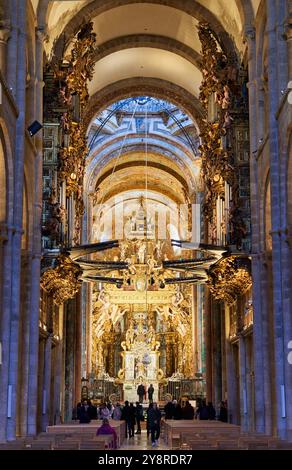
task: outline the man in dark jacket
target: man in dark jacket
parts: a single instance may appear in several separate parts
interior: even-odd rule
[[[80,409],[80,423],[83,424],[89,423],[91,421],[90,419],[89,410],[90,410],[89,406],[87,402],[87,400],[84,400]]]
[[[145,392],[144,386],[143,384],[139,384],[137,389],[137,393],[139,397],[139,403],[143,403],[143,399]]]
[[[147,415],[147,420],[148,420],[147,424],[151,433],[152,448],[158,445],[158,441],[160,434],[160,429],[161,413],[158,407],[157,408],[157,403],[150,403]]]
[[[136,402],[136,407],[135,409],[136,413],[136,417],[137,429],[136,434],[141,434],[141,427],[140,422],[144,420],[143,413],[143,409],[142,405],[138,402]]]
[[[194,418],[194,409],[191,404],[190,404],[188,400],[187,400],[184,407],[182,409],[182,419],[189,420],[195,419]]]
[[[172,401],[168,401],[164,408],[165,415],[165,419],[168,420],[173,418],[174,409],[174,405],[173,405]]]
[[[148,397],[149,403],[153,402],[153,400],[154,388],[152,384],[151,383],[148,389]]]
[[[131,437],[132,426],[131,419],[131,415],[132,413],[130,409],[129,402],[127,401],[125,401],[125,405],[122,410],[121,420],[125,420],[125,436],[127,439],[127,436]]]

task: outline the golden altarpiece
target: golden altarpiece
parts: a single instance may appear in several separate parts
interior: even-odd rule
[[[126,262],[128,266],[120,285],[105,284],[94,292],[94,306],[92,318],[92,347],[91,356],[92,370],[91,377],[98,379],[114,380],[115,384],[120,384],[123,391],[123,398],[134,402],[137,398],[137,385],[142,382],[146,388],[152,383],[154,387],[154,398],[159,399],[159,385],[166,385],[169,379],[194,379],[195,365],[192,320],[192,290],[190,286],[178,286],[172,283],[166,284],[166,280],[171,281],[174,274],[163,267],[163,260],[169,259],[171,249],[170,242],[155,239],[155,226],[146,218],[143,198],[139,210],[133,216],[131,222],[131,230],[127,240],[122,242],[118,250],[112,250],[108,259],[112,259]],[[119,273],[114,271],[110,273],[115,278]]]

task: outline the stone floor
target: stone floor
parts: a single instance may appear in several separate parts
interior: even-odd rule
[[[123,443],[120,449],[121,450],[158,450],[156,451],[163,450],[169,450],[170,448],[166,446],[162,437],[159,440],[158,446],[156,447],[152,447],[151,442],[151,437],[147,438],[147,431],[143,429],[142,428],[141,434],[135,434],[133,438],[127,438]]]

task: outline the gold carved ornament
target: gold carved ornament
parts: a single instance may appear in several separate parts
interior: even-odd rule
[[[200,88],[199,98],[205,112],[205,116],[201,121],[201,133],[202,143],[199,148],[202,156],[202,164],[201,173],[205,188],[205,199],[203,209],[204,215],[209,222],[213,221],[216,208],[216,202],[218,198],[225,199],[225,181],[232,187],[232,203],[230,211],[230,223],[234,237],[238,239],[237,243],[240,244],[241,239],[245,234],[245,227],[238,211],[239,203],[239,191],[237,173],[234,165],[232,152],[228,149],[224,148],[223,141],[225,137],[233,119],[230,114],[233,92],[236,88],[237,82],[237,68],[222,50],[218,49],[218,43],[213,32],[207,23],[199,23],[198,33],[202,48],[203,78]],[[208,115],[209,104],[212,99],[217,113],[211,122]]]
[[[78,34],[72,49],[68,68],[56,70],[56,75],[60,80],[62,84],[60,88],[60,99],[67,109],[63,114],[61,120],[61,124],[65,138],[64,143],[59,152],[59,165],[58,178],[59,186],[62,181],[66,181],[66,195],[69,196],[73,195],[75,202],[75,232],[73,240],[75,244],[80,244],[81,224],[82,216],[84,212],[83,193],[83,183],[86,158],[88,153],[86,133],[86,128],[83,122],[84,115],[84,111],[89,99],[88,87],[87,82],[93,78],[94,58],[96,35],[92,32],[94,24],[90,22],[84,25]],[[72,103],[74,95],[79,97],[79,107],[80,115],[78,121],[74,120],[74,111]]]
[[[56,304],[59,305],[71,298],[73,298],[79,289],[80,285],[79,278],[82,272],[77,264],[71,261],[69,257],[65,255],[59,255],[56,261],[57,265],[55,268],[51,268],[44,272],[41,278],[41,286],[53,299]]]
[[[236,266],[236,257],[230,257],[220,261],[212,270],[209,275],[208,286],[215,300],[222,300],[231,305],[237,300],[238,296],[242,295],[252,286],[252,279],[249,271],[245,268]]]

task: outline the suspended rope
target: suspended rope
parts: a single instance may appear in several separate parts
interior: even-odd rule
[[[108,185],[110,186],[113,179],[113,176],[118,163],[124,147],[126,139],[127,139],[131,129],[133,120],[135,115],[138,104],[137,102],[136,104],[132,114],[127,128],[126,133],[123,139],[121,147],[120,146],[119,152],[116,158],[112,171],[110,176]],[[97,215],[98,219],[99,218],[102,210],[102,206],[105,198],[106,193],[105,192],[100,203],[100,209]]]

